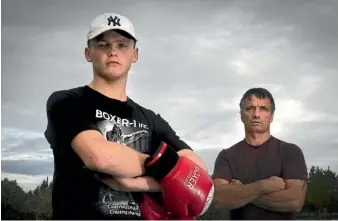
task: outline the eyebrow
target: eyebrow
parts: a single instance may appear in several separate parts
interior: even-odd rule
[[[270,108],[270,106],[268,105],[246,105],[245,108],[250,107],[254,107],[258,106],[259,107],[263,107]]]
[[[121,42],[128,42],[128,40],[126,39],[117,39],[113,40],[105,39],[97,39],[97,42],[114,42],[112,41]]]

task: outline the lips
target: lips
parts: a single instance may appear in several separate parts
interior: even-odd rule
[[[257,121],[252,121],[252,124],[261,124],[261,122]]]
[[[116,61],[110,61],[105,64],[110,65],[110,64],[115,65],[113,64],[117,65],[116,64],[119,65],[120,65],[120,63]]]

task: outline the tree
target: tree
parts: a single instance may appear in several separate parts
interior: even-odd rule
[[[11,181],[6,178],[2,181],[1,185],[2,185],[2,192],[1,196],[2,200],[2,203],[4,203],[11,206],[14,210],[22,210],[24,209],[23,204],[25,201],[25,193],[21,187],[17,184],[16,180],[13,180]]]
[[[338,200],[337,196],[338,190],[338,177],[336,173],[332,171],[329,166],[326,170],[321,168],[312,166],[310,169],[309,174],[308,186],[307,195],[303,211],[308,211],[313,212],[317,214],[317,219],[319,219],[320,213],[327,213],[331,214],[334,212],[338,212],[338,206],[337,202]]]
[[[5,179],[1,181],[1,193],[2,203],[1,201],[2,207],[2,219],[9,219],[7,220],[16,219],[30,219],[34,218],[33,214],[27,212],[26,204],[25,203],[27,199],[26,195],[22,188],[19,186],[15,180],[8,180],[6,177]]]
[[[53,181],[49,182],[48,177],[47,177],[33,190],[26,193],[17,183],[15,180],[2,179],[2,219],[10,220],[21,219],[19,220],[35,219],[44,220],[51,219],[52,209],[51,205]],[[317,214],[317,219],[323,218],[328,219],[332,219],[331,213],[338,212],[338,175],[329,168],[325,169],[312,166],[309,171],[309,176],[306,200],[302,212],[313,212]],[[222,208],[217,208],[213,203],[205,214],[197,218],[199,220],[229,220],[229,210]],[[331,216],[326,217],[322,215],[327,213]]]
[[[19,219],[23,220],[30,219],[51,219],[51,189],[52,185],[49,185],[48,178],[45,180],[43,180],[41,184],[35,189],[27,193],[19,186],[15,180],[11,181],[7,179],[2,180],[2,218],[12,220]]]

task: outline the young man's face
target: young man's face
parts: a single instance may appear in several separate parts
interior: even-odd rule
[[[241,114],[241,119],[244,124],[247,131],[259,133],[269,132],[270,128],[270,124],[273,120],[273,116],[271,104],[270,100],[268,98],[262,99],[260,99],[253,95],[245,101],[244,107]]]
[[[138,58],[138,50],[135,46],[133,39],[126,38],[126,37],[114,31],[105,32],[97,38],[90,42],[89,46],[85,51],[86,60],[93,63],[94,72],[104,78],[108,80],[113,80],[117,79],[126,75],[131,67],[132,63],[136,62]]]

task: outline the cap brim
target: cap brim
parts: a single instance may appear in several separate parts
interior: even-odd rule
[[[122,29],[118,28],[110,28],[112,29],[108,29],[104,31],[97,33],[91,36],[88,40],[91,40],[108,31],[115,31],[125,37],[129,39],[132,39],[136,41],[138,40],[128,32]]]
[[[137,39],[134,37],[128,32],[124,30],[120,29],[110,29],[113,30],[125,37],[129,39],[132,39],[136,41]]]

